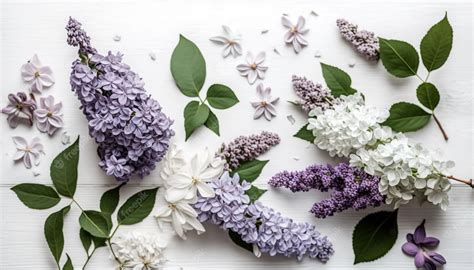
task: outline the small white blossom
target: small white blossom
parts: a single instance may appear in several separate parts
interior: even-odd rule
[[[36,53],[28,62],[21,67],[21,74],[23,79],[28,82],[32,83],[31,88],[30,86],[31,91],[40,94],[43,90],[44,87],[48,87],[52,86],[55,82],[51,68],[48,66],[43,66],[40,61]]]
[[[122,264],[120,269],[129,270],[155,270],[162,269],[163,265],[166,261],[166,259],[163,254],[163,250],[165,245],[161,239],[155,234],[150,235],[137,232],[131,232],[117,238],[111,243],[115,254]]]
[[[257,87],[257,92],[259,99],[258,101],[252,102],[251,103],[251,104],[255,109],[254,119],[257,119],[263,116],[269,121],[277,114],[276,110],[274,106],[277,102],[278,102],[279,98],[273,98],[271,95],[271,88],[268,87],[264,89],[264,85],[260,83]]]
[[[217,36],[210,38],[211,41],[224,45],[224,49],[223,50],[222,55],[224,58],[231,54],[232,54],[233,57],[237,57],[237,56],[242,54],[242,48],[240,43],[241,37],[240,35],[236,34],[227,26],[223,25],[222,27],[224,31],[225,35],[223,36]]]
[[[258,79],[264,79],[266,70],[268,69],[268,67],[263,65],[263,63],[265,60],[265,52],[261,52],[254,58],[252,53],[249,52],[246,57],[246,62],[247,63],[238,65],[237,68],[241,76],[247,77],[249,84],[253,84]]]
[[[309,44],[308,43],[304,37],[304,36],[309,30],[310,29],[304,29],[305,21],[304,17],[300,16],[299,16],[297,24],[295,25],[289,20],[287,16],[283,16],[282,19],[282,24],[289,29],[285,35],[284,38],[285,42],[292,45],[295,52],[298,53],[302,50],[303,46],[307,46]]]
[[[40,154],[44,154],[43,150],[43,146],[40,141],[38,137],[33,138],[29,144],[24,137],[16,136],[12,137],[12,138],[17,150],[13,157],[14,161],[22,160],[26,168],[31,169],[33,164],[38,167],[40,161],[39,158]]]

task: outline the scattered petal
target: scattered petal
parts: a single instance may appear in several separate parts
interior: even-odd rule
[[[273,52],[277,54],[277,55],[281,55],[281,53],[275,48],[273,48]]]
[[[354,59],[350,59],[348,65],[350,68],[353,68],[355,65],[356,64]]]
[[[150,52],[149,55],[150,59],[154,61],[157,59],[156,54],[154,52]]]
[[[115,35],[114,37],[113,35],[113,40],[117,42],[121,41],[121,36],[117,35]]]
[[[314,55],[315,58],[320,58],[322,55],[320,51],[318,50],[317,50]]]
[[[265,34],[269,32],[269,30],[267,29],[265,29],[261,31],[261,34]]]
[[[287,117],[288,121],[292,124],[290,125],[294,125],[295,121],[294,117],[291,115],[287,115]]]
[[[63,145],[64,145],[70,144],[70,137],[66,131],[62,133],[61,137],[61,141]]]
[[[32,172],[34,177],[36,177],[40,175],[40,172],[33,170]]]
[[[316,17],[320,15],[313,10],[310,12],[310,15],[316,16]]]

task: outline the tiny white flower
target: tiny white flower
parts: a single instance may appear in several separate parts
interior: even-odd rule
[[[277,114],[276,110],[274,106],[277,102],[278,102],[279,98],[273,98],[271,95],[271,88],[267,87],[268,88],[264,88],[263,84],[261,82],[257,87],[257,94],[259,98],[259,100],[254,102],[251,102],[251,104],[255,109],[254,119],[257,119],[263,116],[269,121]]]
[[[13,157],[15,161],[19,160],[23,160],[23,162],[26,168],[30,169],[34,163],[35,166],[39,165],[40,160],[39,159],[41,153],[44,154],[43,147],[38,137],[33,138],[29,144],[24,137],[16,136],[12,137],[12,138],[17,150]]]
[[[43,66],[40,61],[36,53],[26,64],[22,65],[21,70],[21,74],[23,79],[28,82],[32,83],[30,90],[33,92],[40,94],[43,90],[44,87],[48,87],[52,86],[55,82],[51,68],[48,66]]]
[[[241,76],[247,77],[249,84],[253,84],[258,79],[264,79],[265,75],[266,70],[267,71],[268,67],[263,65],[263,63],[265,60],[265,52],[261,52],[254,58],[252,53],[249,52],[246,57],[246,62],[247,63],[238,65],[237,68]]]
[[[304,37],[304,35],[310,30],[304,28],[305,22],[305,21],[304,17],[300,16],[299,16],[297,24],[295,25],[289,20],[287,16],[283,16],[282,19],[282,24],[289,29],[285,35],[284,38],[285,42],[292,45],[295,52],[298,53],[302,50],[303,46],[307,46],[309,44],[308,43]]]
[[[222,55],[224,58],[231,54],[232,54],[233,57],[237,57],[237,56],[242,54],[242,48],[240,43],[241,37],[240,35],[236,34],[234,34],[232,30],[227,26],[223,25],[222,27],[224,31],[225,35],[223,36],[217,36],[210,38],[211,41],[224,45],[224,49],[223,50]]]

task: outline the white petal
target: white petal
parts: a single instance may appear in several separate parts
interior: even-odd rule
[[[246,62],[247,60],[248,65],[250,65],[254,64],[254,60],[253,55],[251,52],[248,52],[246,58]]]
[[[295,39],[294,39],[292,44],[293,44],[294,51],[297,53],[299,53],[300,52],[302,48],[299,42]]]
[[[32,58],[31,58],[29,62],[34,65],[34,66],[38,68],[41,67],[41,63],[37,55],[38,54],[34,54]]]
[[[226,37],[220,36],[214,36],[216,37],[211,37],[210,40],[217,43],[224,44],[228,44],[229,42],[229,41]]]
[[[257,79],[257,71],[255,70],[250,70],[247,76],[248,82],[251,84],[255,83],[255,82]]]
[[[167,217],[171,215],[172,211],[170,207],[167,206],[169,205],[166,205],[161,207],[157,210],[156,217],[160,218],[165,217]]]
[[[222,27],[225,33],[228,37],[233,37],[234,35],[233,31],[227,26],[226,25],[222,25]]]
[[[258,119],[259,118],[263,115],[265,110],[264,107],[261,106],[259,107],[255,110],[254,117],[254,119]]]
[[[19,149],[26,149],[28,147],[28,143],[25,138],[18,136],[13,136],[12,139],[15,144],[18,150]]]
[[[289,20],[287,16],[282,16],[282,20],[281,18],[282,23],[285,27],[292,28],[293,26],[293,25],[290,20]]]
[[[256,56],[255,60],[255,64],[259,65],[260,64],[264,62],[265,58],[266,55],[264,51],[262,52],[261,52]]]
[[[16,161],[22,159],[24,157],[25,153],[24,151],[18,151],[14,154],[13,159],[14,160]]]
[[[290,31],[288,31],[284,36],[284,41],[287,43],[292,43],[295,37],[295,34]]]
[[[31,153],[26,152],[24,157],[23,160],[25,167],[29,169],[32,167],[32,160],[31,160],[32,158]]]
[[[201,182],[197,184],[197,188],[199,192],[199,194],[203,197],[207,198],[209,197],[213,197],[215,194],[213,188],[208,185],[204,183]]]
[[[298,19],[297,26],[296,24],[296,28],[299,32],[299,30],[304,28],[305,22],[304,16],[303,18],[301,15]]]
[[[226,57],[230,54],[231,54],[232,48],[233,47],[229,44],[227,44],[224,48],[222,52],[222,56],[225,58]]]

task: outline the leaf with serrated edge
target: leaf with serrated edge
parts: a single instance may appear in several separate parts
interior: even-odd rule
[[[170,66],[170,70],[177,86],[183,94],[189,97],[198,97],[204,83],[206,75],[206,64],[203,56],[198,47],[194,43],[180,34],[180,39],[178,44],[172,54]]]
[[[441,67],[447,60],[449,56],[450,52],[452,48],[453,38],[453,30],[448,20],[446,13],[444,18],[439,22],[432,27],[423,38],[420,45],[420,51],[422,59],[424,65],[428,71],[432,71],[437,69]]]
[[[52,207],[56,205],[60,202],[60,198],[56,191],[52,188],[48,186],[40,184],[30,183],[25,183],[19,184],[10,189],[15,192],[19,199],[28,207],[34,209],[47,209]]]
[[[51,178],[55,187],[59,194],[71,198],[73,197],[76,190],[77,184],[77,170],[79,159],[79,136],[74,143],[63,151],[57,156],[56,156],[51,164],[50,168],[50,172]]]
[[[388,72],[397,77],[401,77],[402,78],[416,75],[418,70],[419,62],[419,56],[416,50],[413,46],[406,42],[398,40],[388,40],[383,38],[379,38],[380,46],[380,57],[384,66]]]
[[[355,255],[354,264],[372,261],[384,256],[393,246],[395,244],[398,234],[397,214],[398,210],[392,212],[382,211],[370,214],[360,220],[358,224],[354,228],[352,241],[354,254]]]
[[[253,182],[261,173],[263,169],[268,162],[268,160],[263,160],[263,161],[256,159],[255,159],[241,163],[238,167],[233,170],[232,169],[231,175],[238,174],[241,181],[245,180],[248,182]]]
[[[432,84],[430,83],[423,83],[418,86],[418,87],[416,91],[417,97],[421,104],[433,111],[437,106],[440,100],[440,96],[438,91],[436,87]]]
[[[118,211],[117,217],[117,221],[122,225],[131,225],[140,222],[150,214],[153,208],[155,203],[156,195],[158,188],[153,188],[155,189],[150,189],[141,191],[137,193],[132,196],[122,205]]]
[[[409,103],[405,102],[400,102],[392,105],[390,109],[390,115],[388,119],[381,124],[390,127],[395,131],[402,132],[408,132],[415,131],[425,126],[429,121],[432,115],[424,110],[420,107],[414,104]]]

